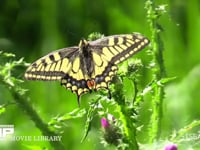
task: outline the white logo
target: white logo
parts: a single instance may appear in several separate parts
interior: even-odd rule
[[[61,141],[62,136],[57,135],[53,136],[54,135],[50,136],[43,136],[45,135],[40,136],[28,135],[29,136],[25,135],[27,136],[20,135],[18,136],[14,135],[14,125],[0,125],[0,141],[6,141],[4,140],[8,141],[6,140],[10,141],[8,140],[13,141]]]
[[[13,133],[14,135],[14,125],[0,125],[0,140],[6,140],[4,139],[9,138]]]

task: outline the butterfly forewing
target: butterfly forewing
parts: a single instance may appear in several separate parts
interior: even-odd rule
[[[133,34],[117,35],[105,37],[106,38],[99,39],[90,43],[93,49],[92,51],[93,53],[93,59],[95,64],[95,68],[93,74],[93,78],[95,78],[96,84],[96,88],[98,89],[104,87],[102,88],[107,88],[108,84],[111,80],[112,78],[115,74],[117,70],[117,66],[116,65],[121,62],[132,56],[144,48],[149,42],[149,40],[140,34],[135,33]]]
[[[94,45],[94,51],[97,51],[101,58],[110,62],[114,64],[117,64],[123,61],[132,56],[141,50],[147,45],[149,44],[149,40],[145,37],[138,33],[134,33],[134,34],[115,35],[106,37],[102,39],[101,39],[91,42],[91,45]],[[100,49],[102,50],[99,50]]]
[[[66,48],[55,51],[39,59],[30,65],[26,71],[24,76],[25,76],[26,79],[31,80],[59,80],[64,76],[71,70],[72,66],[72,62],[73,58],[77,57],[78,47],[73,47],[69,48]]]

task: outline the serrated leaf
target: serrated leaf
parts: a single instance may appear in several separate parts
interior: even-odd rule
[[[71,119],[81,118],[82,117],[86,114],[86,110],[85,109],[81,109],[77,108],[78,109],[75,109],[71,112],[66,114],[61,117],[59,117],[59,120],[63,121]]]
[[[168,78],[162,78],[159,82],[162,84],[164,84],[176,79],[176,77],[170,77]]]
[[[98,108],[99,99],[96,100],[96,101],[91,104],[90,103],[90,107],[87,114],[87,117],[84,130],[84,134],[81,140],[81,143],[85,140],[91,128],[91,121],[92,121],[97,108]]]
[[[64,114],[65,115],[55,117],[50,120],[48,124],[51,125],[59,124],[59,123],[72,119],[80,118],[84,116],[86,114],[86,110],[84,109],[76,108],[78,109],[75,109],[71,112]]]
[[[11,53],[7,53],[7,52],[0,51],[0,55],[2,55],[4,57],[15,57],[15,54]]]

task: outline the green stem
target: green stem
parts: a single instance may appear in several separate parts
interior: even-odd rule
[[[152,71],[154,83],[160,80],[165,76],[165,72],[163,60],[163,45],[160,37],[160,33],[158,21],[158,14],[156,11],[155,5],[153,0],[147,0],[146,5],[147,13],[147,17],[149,24],[151,33],[152,55],[152,62],[151,62],[153,65]],[[162,108],[164,93],[164,88],[158,84],[151,90],[153,91],[152,102],[152,114],[150,122],[151,128],[150,126],[149,135],[150,135],[149,142],[152,142],[157,140],[160,138],[161,130],[162,109]]]
[[[115,94],[114,92],[113,96],[118,105],[118,109],[120,116],[120,120],[121,120],[123,124],[124,140],[123,142],[128,144],[128,149],[133,150],[131,149],[137,150],[139,149],[138,146],[136,138],[136,127],[134,125],[134,121],[132,117],[131,117],[132,115],[131,110],[128,106],[125,101],[125,99],[123,91],[123,85],[120,80],[115,85]]]
[[[128,149],[132,150],[134,147],[134,150],[138,150],[138,146],[136,138],[136,128],[133,123],[133,122],[130,117],[130,114],[128,110],[125,106],[119,105],[121,113],[120,114],[120,119],[123,123],[124,127],[124,132],[128,141],[129,145],[129,148]]]

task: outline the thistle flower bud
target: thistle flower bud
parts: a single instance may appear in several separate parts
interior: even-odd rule
[[[164,149],[165,150],[178,150],[177,145],[172,143],[167,145],[166,145]]]
[[[101,120],[101,124],[103,128],[109,128],[110,125],[107,119],[106,118],[102,118]]]
[[[106,119],[108,118],[101,118],[101,125],[103,129],[103,136],[104,142],[106,142],[108,144],[114,145],[118,145],[121,138],[122,137],[120,133],[119,134],[119,130],[118,126],[116,126],[114,119],[114,117],[112,117],[112,120]],[[109,122],[110,121],[110,124]]]

